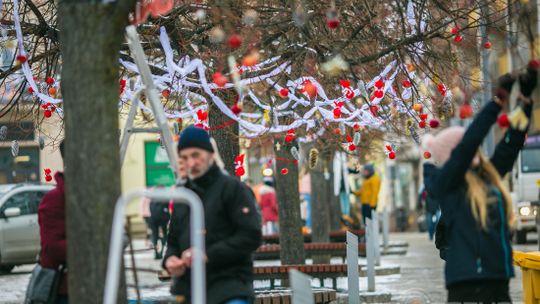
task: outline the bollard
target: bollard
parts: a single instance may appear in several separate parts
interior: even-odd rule
[[[354,234],[348,231],[346,236],[347,240],[346,244],[347,246],[347,266],[348,288],[348,304],[360,304],[359,290],[358,255],[358,237]]]
[[[373,234],[373,238],[375,254],[375,265],[380,266],[380,255],[381,257],[380,248],[380,242],[379,221],[379,214],[375,211],[377,210],[372,210],[372,216]]]
[[[314,304],[314,298],[313,291],[311,287],[311,276],[306,275],[299,271],[292,268],[289,272],[289,278],[291,283],[292,299],[292,304]]]
[[[389,207],[385,206],[383,212],[383,216],[382,220],[383,226],[383,246],[384,250],[387,250],[389,246],[389,217],[388,208]]]
[[[373,224],[371,219],[367,218],[366,221],[366,246],[367,266],[367,270],[368,292],[375,292],[375,270],[374,266],[375,262],[375,257],[374,246],[375,246],[373,234]]]

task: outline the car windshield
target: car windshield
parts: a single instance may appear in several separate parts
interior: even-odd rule
[[[0,197],[4,196],[5,194],[17,186],[14,184],[3,184],[5,185],[0,185]]]
[[[540,172],[540,148],[532,148],[528,149],[523,149],[521,153],[521,168],[523,173],[525,173]]]

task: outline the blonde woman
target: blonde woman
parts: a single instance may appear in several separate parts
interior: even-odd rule
[[[515,78],[507,74],[499,79],[499,85],[496,97],[480,111],[467,130],[460,127],[449,127],[435,136],[428,136],[424,140],[424,144],[432,154],[435,164],[424,164],[424,175],[426,191],[439,202],[445,227],[444,232],[447,241],[445,275],[449,302],[498,303],[512,302],[509,295],[509,281],[514,275],[509,227],[512,220],[512,203],[508,191],[500,179],[511,170],[514,162],[525,141],[526,130],[509,129],[497,146],[492,157],[488,159],[478,149],[506,103]],[[530,117],[532,105],[529,98],[536,84],[536,70],[530,66],[527,72],[519,77],[520,87],[522,95],[520,107],[525,115]]]

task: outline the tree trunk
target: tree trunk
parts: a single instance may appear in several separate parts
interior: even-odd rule
[[[114,205],[121,192],[119,155],[118,106],[119,49],[123,40],[128,13],[134,1],[121,1],[110,4],[98,2],[85,2],[65,0],[59,2],[60,45],[63,63],[61,89],[64,100],[65,122],[65,157],[66,221],[69,274],[69,295],[71,303],[102,303],[107,264],[108,249]],[[119,302],[125,303],[125,288],[119,294]]]
[[[235,176],[235,170],[234,159],[240,152],[238,135],[239,130],[238,123],[236,122],[231,123],[231,118],[226,115],[213,103],[209,103],[209,118],[210,134],[215,140],[221,157],[227,170],[231,176]],[[234,102],[235,92],[234,90],[229,90],[218,93],[218,94],[228,106],[232,106]]]
[[[328,205],[328,211],[330,230],[340,230],[341,208],[340,204],[339,197],[334,194],[334,170],[333,165],[334,153],[329,153],[324,155],[325,157],[325,161],[327,164],[327,169],[329,173],[329,178],[326,180],[327,186],[325,189],[329,190],[326,192],[327,198],[326,202]]]
[[[297,264],[305,264],[305,259],[304,247],[300,209],[300,205],[298,175],[298,166],[291,162],[286,162],[282,160],[294,160],[290,150],[295,145],[294,141],[291,143],[287,143],[283,140],[276,139],[275,142],[279,142],[280,148],[278,149],[274,144],[274,152],[276,159],[274,162],[274,174],[279,214],[280,244],[280,257],[282,265]],[[289,171],[284,175],[280,171],[285,168]]]
[[[325,179],[324,170],[325,172],[326,161],[322,159],[322,155],[319,155],[319,159],[315,168],[310,171],[311,179],[311,194],[312,220],[312,242],[329,242],[330,222],[329,212],[328,195],[329,191],[333,191],[333,189],[329,189],[329,184]],[[326,255],[321,256],[313,256],[313,264],[325,264],[330,262],[330,256]]]

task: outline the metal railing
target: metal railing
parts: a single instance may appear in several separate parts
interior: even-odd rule
[[[191,292],[192,303],[199,304],[203,304],[206,302],[205,295],[205,270],[204,255],[205,251],[204,234],[204,212],[202,203],[198,196],[191,190],[184,188],[177,188],[175,189],[133,191],[121,196],[116,202],[112,227],[107,270],[107,274],[105,283],[104,304],[112,304],[116,303],[119,281],[121,260],[122,258],[122,238],[124,214],[125,208],[127,203],[135,199],[145,197],[149,198],[151,202],[172,200],[176,204],[187,204],[190,208],[190,239],[192,251]]]

